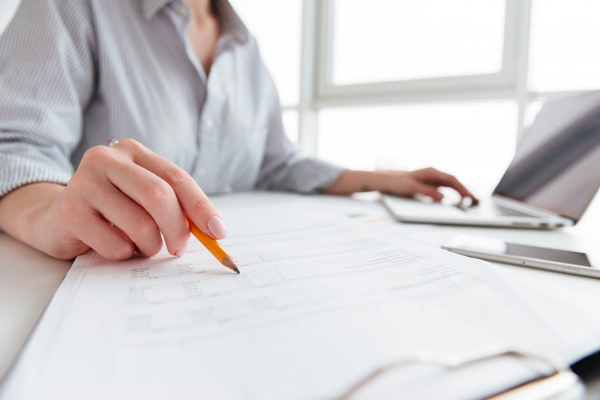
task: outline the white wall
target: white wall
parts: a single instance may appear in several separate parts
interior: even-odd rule
[[[0,35],[3,33],[6,27],[10,22],[15,13],[20,2],[20,0],[0,0]]]

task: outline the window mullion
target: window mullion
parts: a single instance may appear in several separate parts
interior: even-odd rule
[[[519,5],[517,26],[518,32],[518,47],[517,58],[518,62],[517,67],[516,96],[519,109],[517,131],[517,146],[522,138],[526,114],[526,108],[531,96],[528,90],[529,47],[530,41],[531,10],[532,6],[532,0],[520,0]]]
[[[316,76],[319,60],[317,42],[318,36],[316,32],[319,26],[318,21],[319,15],[318,4],[319,0],[303,0],[302,11],[301,57],[300,96],[298,109],[299,113],[299,143],[304,153],[311,155],[315,155],[317,151],[317,131],[318,125],[317,114],[317,110],[314,103],[315,92]]]

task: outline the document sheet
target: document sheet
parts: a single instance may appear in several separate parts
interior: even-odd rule
[[[188,253],[177,259],[164,250],[153,258],[138,257],[122,262],[110,262],[92,251],[77,259],[15,368],[10,386],[4,388],[4,398],[36,398],[85,399],[125,398],[312,399],[335,398],[383,364],[423,351],[447,354],[463,354],[495,349],[522,349],[565,360],[570,343],[563,333],[557,330],[520,295],[519,290],[506,281],[498,266],[452,254],[405,238],[385,230],[379,230],[335,212],[310,210],[302,202],[279,205],[221,208],[230,232],[228,238],[220,242],[240,266],[239,276],[222,266],[192,237]],[[465,391],[477,392],[479,382],[494,381],[487,376],[469,380],[446,398],[465,398]],[[510,367],[506,380],[523,378],[529,370]],[[412,378],[415,393],[423,394],[433,386]]]

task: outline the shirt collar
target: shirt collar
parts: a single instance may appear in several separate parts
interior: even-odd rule
[[[163,8],[169,4],[172,0],[141,0],[142,10],[143,8],[144,15],[147,19],[151,19]]]
[[[222,25],[223,33],[224,34],[230,33],[236,41],[243,44],[247,42],[249,36],[249,32],[247,28],[231,5],[228,0],[216,0],[216,6],[219,19]]]
[[[241,43],[245,43],[248,39],[249,34],[247,28],[235,11],[228,0],[216,0],[216,5],[218,17],[222,25],[223,34],[231,34],[235,40]],[[171,3],[178,0],[141,0],[143,11],[146,19],[151,19],[162,9]]]

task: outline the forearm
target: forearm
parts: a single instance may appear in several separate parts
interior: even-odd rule
[[[377,190],[383,191],[386,184],[384,176],[375,172],[369,171],[346,170],[332,186],[325,190],[328,194],[346,195],[358,192]]]
[[[16,189],[0,198],[0,228],[13,237],[31,246],[43,251],[48,252],[47,248],[48,237],[53,232],[45,232],[42,228],[42,220],[47,217],[47,212],[56,198],[63,192],[64,186],[52,183],[34,183]]]
[[[313,157],[304,157],[296,155],[287,159],[269,157],[271,162],[264,165],[256,185],[256,189],[263,190],[286,191],[301,193],[312,193],[319,192],[332,185],[340,176],[345,170],[342,168]]]
[[[125,260],[137,253],[147,256],[155,256],[165,245],[170,254],[178,257],[184,253],[190,237],[190,230],[185,214],[205,233],[217,240],[227,237],[227,230],[216,208],[189,174],[177,165],[153,152],[134,140],[126,139],[113,146],[95,146],[87,151],[65,187],[55,184],[33,184],[19,188],[0,199],[0,227],[16,238],[56,258],[71,259],[91,249],[109,260]]]
[[[455,177],[432,168],[427,168],[414,171],[393,171],[389,170],[373,171],[355,171],[349,170],[343,173],[337,181],[326,190],[326,193],[333,194],[349,194],[357,192],[378,190],[383,193],[390,193],[396,195],[404,196],[425,195],[439,202],[445,196],[437,190],[441,186],[453,188],[463,197],[470,197],[476,205],[479,200]]]

